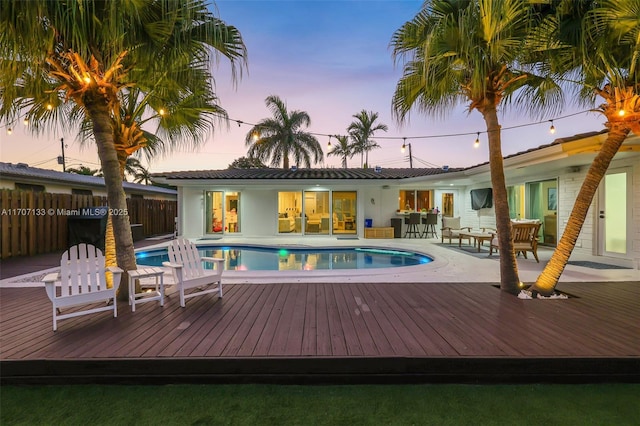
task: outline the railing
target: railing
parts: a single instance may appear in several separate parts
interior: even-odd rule
[[[0,200],[0,259],[18,256],[33,255],[66,250],[68,245],[68,219],[76,210],[88,207],[107,206],[107,197],[99,196],[77,195],[2,189]],[[177,214],[177,202],[172,200],[127,199],[127,208],[131,224],[142,223],[144,236],[148,236],[173,233],[175,225],[174,220]]]

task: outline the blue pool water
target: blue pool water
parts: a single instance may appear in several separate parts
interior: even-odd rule
[[[384,268],[410,266],[428,263],[432,261],[430,257],[417,253],[395,250],[390,250],[375,248],[280,248],[273,248],[249,246],[199,246],[201,256],[224,258],[225,270],[249,270],[253,271],[296,270],[336,270]],[[163,249],[136,253],[136,260],[139,265],[154,266],[161,266],[163,261],[168,261],[167,250]]]

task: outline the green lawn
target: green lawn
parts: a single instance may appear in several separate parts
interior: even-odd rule
[[[0,391],[0,425],[18,425],[198,425],[219,424],[242,425],[519,425],[637,425],[640,418],[640,384],[600,384],[594,385],[363,385],[341,386],[214,385],[120,386],[3,386]]]

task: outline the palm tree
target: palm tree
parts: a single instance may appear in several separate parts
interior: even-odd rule
[[[187,63],[208,64],[213,53],[202,39],[217,40],[230,37],[201,0],[182,1],[160,0],[93,2],[87,1],[63,2],[7,0],[3,2],[3,12],[0,16],[0,49],[6,59],[0,62],[0,118],[11,123],[25,112],[35,132],[56,124],[67,126],[88,119],[104,173],[109,206],[114,211],[126,211],[126,199],[122,185],[122,173],[118,154],[114,118],[119,116],[122,92],[138,86],[143,92],[170,72],[179,77]],[[124,271],[136,269],[135,257],[128,215],[112,216],[118,264]],[[245,45],[239,44],[233,58],[243,58]],[[127,298],[127,285],[120,285],[119,298]],[[210,72],[202,65],[201,72]]]
[[[342,161],[342,167],[346,169],[347,167],[347,159],[353,157],[353,146],[349,142],[349,137],[342,135],[337,135],[334,137],[338,140],[338,144],[334,145],[332,150],[328,152],[327,156],[336,156],[341,157]]]
[[[607,0],[596,2],[564,2],[558,9],[558,13],[549,20],[547,29],[551,28],[550,35],[554,53],[550,66],[569,73],[578,73],[583,84],[580,92],[585,100],[592,103],[597,95],[606,101],[596,109],[608,119],[605,125],[609,131],[607,137],[593,161],[585,177],[562,235],[550,260],[529,291],[549,295],[553,293],[560,277],[571,255],[598,187],[613,158],[630,132],[640,134],[640,5],[639,1],[619,0]]]
[[[147,185],[151,185],[152,183],[152,178],[151,174],[148,169],[138,162],[140,164],[139,165],[133,174],[134,182]]]
[[[352,150],[353,154],[361,154],[361,168],[363,165],[362,163],[363,155],[367,157],[364,163],[365,168],[369,166],[368,157],[369,152],[376,148],[380,147],[375,141],[371,139],[376,131],[381,130],[386,132],[388,129],[387,125],[375,123],[379,115],[377,112],[363,110],[351,117],[357,119],[351,123],[347,129],[354,142]]]
[[[309,126],[311,122],[307,112],[298,110],[288,111],[285,103],[277,96],[271,95],[266,98],[265,102],[267,106],[273,113],[273,118],[263,119],[250,129],[246,137],[246,145],[250,147],[247,155],[263,162],[269,161],[272,166],[277,167],[282,163],[284,170],[289,168],[289,158],[291,155],[296,165],[302,164],[307,168],[311,167],[311,163],[317,164],[323,160],[323,151],[316,137],[301,129]]]
[[[435,0],[425,2],[417,15],[394,33],[391,43],[395,60],[404,59],[403,74],[396,87],[392,102],[394,113],[402,122],[412,108],[431,114],[444,114],[458,104],[467,103],[470,111],[478,110],[484,119],[488,136],[490,170],[500,254],[500,285],[502,290],[516,294],[521,288],[513,246],[501,147],[501,131],[497,113],[504,100],[521,101],[528,98],[528,106],[558,106],[561,94],[556,85],[517,68],[519,55],[526,51],[525,43],[531,29],[538,21],[532,8],[526,0],[487,0],[469,1]],[[544,87],[552,90],[545,97],[540,90]]]
[[[66,168],[66,171],[69,173],[84,175],[89,176],[101,176],[101,172],[100,169],[91,169],[90,167],[86,167],[86,166],[81,165],[77,168],[71,167]]]

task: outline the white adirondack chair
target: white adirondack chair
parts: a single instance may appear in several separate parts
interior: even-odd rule
[[[178,238],[170,243],[168,247],[168,252],[169,262],[163,262],[163,266],[171,267],[180,295],[180,306],[185,308],[185,299],[215,292],[218,292],[220,298],[223,298],[223,288],[221,279],[223,270],[224,259],[220,258],[206,257],[200,257],[196,245],[184,238]],[[203,262],[209,262],[214,264],[214,269],[204,269]],[[197,289],[199,290],[184,294],[187,289]]]
[[[109,270],[113,275],[113,283],[119,283],[123,271],[117,267],[111,267],[105,268],[105,259],[101,251],[92,245],[82,243],[71,247],[62,254],[61,261],[61,268],[60,273],[52,273],[45,276],[43,280],[47,294],[53,305],[53,330],[57,331],[57,320],[105,311],[113,311],[113,316],[117,318],[116,291],[116,284],[111,288],[107,288],[105,272]],[[60,309],[77,306],[93,304],[103,302],[104,306],[94,307],[65,314],[60,314]],[[112,300],[112,306],[107,303]]]

